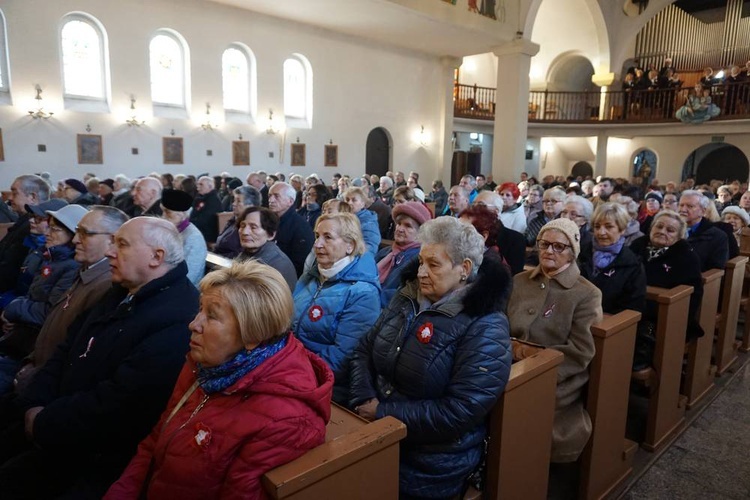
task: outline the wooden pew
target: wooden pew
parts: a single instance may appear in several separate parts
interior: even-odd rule
[[[434,202],[425,202],[425,204],[429,211],[433,219],[435,218],[435,211],[436,203]]]
[[[714,386],[716,368],[711,362],[711,356],[713,348],[713,334],[715,330],[716,318],[715,312],[718,308],[719,297],[721,285],[721,278],[725,275],[723,270],[713,269],[702,273],[703,289],[703,296],[699,316],[699,322],[704,332],[704,336],[687,345],[688,362],[685,377],[683,381],[683,394],[688,397],[687,408],[689,409],[696,405]]]
[[[637,444],[625,438],[630,381],[637,326],[642,314],[628,309],[615,315],[606,317],[601,323],[592,326],[592,333],[595,342],[596,354],[589,367],[590,377],[588,387],[586,407],[592,422],[592,434],[581,458],[581,477],[579,498],[598,499],[606,496],[621,484],[632,472],[632,460],[637,449]]]
[[[406,425],[391,416],[369,422],[333,403],[331,419],[327,426],[326,442],[294,461],[270,471],[263,476],[263,487],[270,497],[275,499],[312,500],[343,500],[348,499],[377,500],[394,499],[398,497],[399,441],[406,436]]]
[[[232,260],[222,256],[209,251],[206,258],[206,267],[209,272],[218,269],[229,267],[231,266]]]
[[[228,221],[234,216],[234,212],[231,211],[227,212],[221,212],[217,213],[217,218],[218,228],[219,234],[221,234]]]
[[[750,266],[746,265],[740,309],[744,314],[744,323],[742,343],[739,349],[743,352],[750,352]],[[750,227],[742,228],[740,242],[740,255],[750,257]]]
[[[743,281],[748,257],[738,256],[728,261],[726,266],[723,287],[721,311],[717,316],[717,342],[715,352],[715,358],[717,369],[717,376],[723,375],[737,359],[737,349],[740,345],[736,340],[736,333]]]
[[[656,331],[656,346],[653,363],[653,373],[649,377],[651,392],[648,409],[646,433],[642,447],[649,451],[655,451],[683,422],[687,399],[680,395],[680,383],[690,296],[693,291],[693,287],[681,285],[670,289],[647,286],[647,299],[658,303],[658,315]]]
[[[539,349],[536,353],[513,364],[506,389],[490,415],[490,437],[488,450],[486,487],[481,497],[487,500],[523,498],[529,500],[546,499],[549,463],[551,455],[552,429],[556,401],[557,367],[563,360],[563,354],[552,349]],[[474,494],[466,498],[478,498],[478,492],[472,490]]]

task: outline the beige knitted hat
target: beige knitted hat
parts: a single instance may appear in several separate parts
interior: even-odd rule
[[[565,218],[559,218],[551,221],[544,225],[538,233],[537,240],[541,238],[542,234],[546,231],[552,229],[557,230],[564,234],[568,239],[574,253],[576,260],[580,252],[580,232],[578,227],[572,220]]]

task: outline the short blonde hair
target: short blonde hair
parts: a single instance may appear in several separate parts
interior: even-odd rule
[[[623,206],[626,210],[629,215],[632,219],[637,219],[640,206],[631,197],[618,194],[614,194],[616,195],[611,196],[609,201],[617,203]]]
[[[665,217],[669,218],[678,222],[678,229],[679,239],[685,239],[687,235],[687,225],[685,221],[681,218],[677,212],[670,210],[663,210],[658,212],[654,216],[651,223],[651,228],[653,228],[658,220]],[[650,236],[650,230],[649,232],[649,238]]]
[[[324,221],[331,221],[336,222],[338,229],[338,236],[354,246],[352,254],[356,256],[363,255],[366,249],[359,220],[356,215],[351,213],[340,212],[338,213],[321,215],[317,220],[315,228],[316,234],[319,224]]]
[[[615,223],[620,231],[625,231],[631,218],[626,209],[622,204],[611,202],[601,204],[595,209],[591,220],[593,226],[595,225],[604,219],[609,219]]]
[[[232,309],[239,326],[239,334],[243,344],[262,343],[284,335],[289,329],[294,311],[294,304],[289,287],[280,273],[274,268],[253,260],[249,260],[242,262],[233,262],[231,267],[217,270],[206,275],[201,281],[199,286],[202,294],[214,288],[218,289]]]
[[[351,213],[351,206],[344,201],[334,198],[328,200],[324,202],[322,206],[321,205],[322,212],[326,212],[327,209],[331,206],[336,205],[336,213]]]
[[[355,196],[359,198],[363,203],[367,203],[368,197],[365,193],[364,190],[359,187],[349,187],[344,193],[344,198],[349,197]]]

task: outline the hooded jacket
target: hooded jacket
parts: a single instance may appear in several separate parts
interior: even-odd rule
[[[377,270],[373,257],[368,253],[357,257],[337,275],[321,283],[317,266],[313,266],[298,282],[294,294],[295,310],[293,330],[305,347],[321,357],[331,368],[335,376],[334,401],[346,403],[349,384],[349,363],[353,352],[360,338],[370,329],[380,314],[380,288]]]
[[[508,320],[503,311],[511,286],[510,274],[498,258],[486,257],[474,283],[419,312],[418,300],[417,264],[404,273],[406,281],[370,331],[357,346],[352,363],[350,404],[355,406],[373,398],[379,399],[376,417],[393,416],[406,424],[409,433],[401,444],[400,467],[400,491],[411,496],[444,498],[459,494],[468,476],[475,470],[483,455],[483,441],[487,433],[486,418],[506,385],[510,373],[511,357]]]
[[[322,360],[305,349],[291,334],[286,347],[225,390],[208,396],[198,387],[167,424],[167,419],[183,396],[195,382],[195,365],[189,357],[184,366],[166,409],[151,434],[139,445],[137,453],[120,478],[107,492],[105,499],[132,499],[141,496],[151,499],[188,499],[235,498],[252,499],[265,498],[261,483],[262,474],[291,461],[324,442],[331,410],[330,403],[334,376]],[[149,483],[144,485],[153,459],[153,467]]]

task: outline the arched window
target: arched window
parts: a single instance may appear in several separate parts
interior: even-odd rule
[[[223,105],[228,119],[237,118],[239,122],[244,118],[253,118],[255,115],[257,103],[255,58],[251,50],[242,44],[235,43],[223,52],[222,59]]]
[[[108,111],[108,103],[110,93],[109,82],[108,46],[106,33],[100,22],[94,18],[84,13],[71,13],[63,17],[60,33],[60,38],[63,84],[63,91],[66,107],[92,111]],[[95,103],[103,104],[105,108],[97,107]]]
[[[0,9],[0,103],[5,103],[10,104],[10,80],[8,59],[7,46],[7,37],[5,17],[2,11]]]
[[[286,59],[283,64],[284,84],[284,109],[287,125],[302,128],[311,128],[313,107],[312,100],[312,88],[313,82],[311,65],[305,57],[299,54],[293,54],[290,58]]]
[[[150,62],[151,94],[155,115],[179,118],[187,118],[187,110],[189,106],[189,61],[187,44],[179,34],[171,30],[164,29],[157,32],[152,38],[149,46]]]

